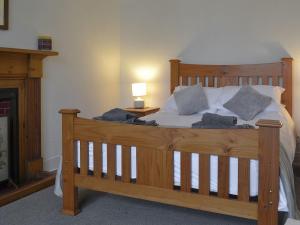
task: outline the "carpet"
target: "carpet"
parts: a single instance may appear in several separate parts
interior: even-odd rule
[[[201,224],[206,225],[256,225],[255,221],[248,220],[232,217],[209,213],[183,208],[156,203],[118,196],[96,192],[88,191],[80,191],[80,203],[83,211],[76,217],[65,216],[61,214],[61,199],[57,197],[53,194],[53,187],[52,187],[31,195],[8,205],[0,208],[0,224],[3,225],[155,225],[159,224],[164,225],[197,225]]]
[[[300,225],[300,221],[292,220],[294,219],[288,219],[285,225]]]
[[[53,187],[49,188],[36,193],[10,204],[0,208],[0,225],[158,225],[200,225],[255,225],[257,221],[248,220],[227,216],[178,207],[124,197],[104,193],[80,190],[79,199],[82,212],[76,217],[65,216],[61,214],[61,199],[53,194]],[[295,177],[298,204],[300,205],[300,177]],[[297,225],[292,221],[288,221],[290,225]]]

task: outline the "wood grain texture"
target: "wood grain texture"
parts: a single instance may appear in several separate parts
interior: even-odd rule
[[[235,200],[224,199],[212,196],[199,195],[199,194],[187,192],[180,192],[172,190],[150,186],[120,182],[116,183],[111,182],[105,179],[96,179],[95,177],[87,176],[75,175],[75,182],[76,186],[93,190],[111,193],[135,198],[147,200],[180,206],[184,207],[229,215],[251,219],[257,219],[257,203],[247,202],[243,202]]]
[[[129,146],[132,145],[152,150],[156,149],[161,150],[169,149],[171,145],[175,149],[184,150],[185,152],[198,153],[204,153],[209,154],[213,151],[216,155],[231,156],[254,159],[258,159],[258,141],[258,131],[255,129],[243,129],[239,130],[235,129],[228,129],[225,133],[223,129],[201,129],[179,128],[169,128],[145,126],[138,126],[118,123],[114,123],[103,121],[97,121],[80,118],[74,118],[74,135],[75,139],[95,141],[100,140],[107,143],[117,143],[121,145]]]
[[[58,54],[58,52],[52,51],[44,51],[36,50],[26,49],[12,48],[8,48],[0,47],[0,52],[5,53],[15,53],[19,55],[42,55],[46,57],[49,56],[57,56]]]
[[[87,177],[88,173],[89,158],[88,151],[88,142],[86,141],[80,141],[80,174],[82,175],[86,175]]]
[[[258,225],[277,225],[278,221],[278,213],[279,191],[279,149],[280,145],[279,134],[279,127],[260,127],[259,132],[260,132],[259,139],[259,152],[260,150],[259,159],[259,185],[258,208]]]
[[[286,104],[286,108],[290,114],[291,115],[293,115],[293,106],[292,97],[293,91],[292,86],[293,88],[292,80],[293,82],[292,69],[292,63],[293,59],[291,58],[282,58],[282,70],[283,82],[283,86],[285,89],[285,91],[282,96],[282,102],[285,106]]]
[[[34,79],[30,78],[25,81],[26,99],[26,120],[28,123],[26,127],[27,139],[27,159],[32,160],[41,158],[41,79]]]
[[[181,165],[180,169],[181,173],[180,179],[181,177],[181,190],[186,192],[190,192],[191,190],[191,153],[187,152],[181,152],[181,159],[180,163]]]
[[[243,201],[249,201],[250,191],[250,163],[249,159],[245,159],[239,158],[238,161],[238,200]]]
[[[130,183],[131,177],[131,147],[129,146],[122,146],[122,181],[128,183]]]
[[[200,157],[199,160],[200,163],[199,168],[199,186],[200,188],[199,193],[200,193],[204,195],[209,195],[210,191],[210,155],[206,154],[200,154],[199,157]]]
[[[63,213],[70,215],[75,215],[79,213],[78,204],[78,189],[75,185],[75,179],[76,159],[74,147],[74,138],[73,134],[74,128],[74,118],[78,115],[75,111],[72,115],[71,113],[66,114],[62,114],[62,153],[63,159],[62,168],[63,174],[62,172],[63,178]]]
[[[219,156],[218,159],[218,196],[222,198],[228,198],[229,194],[229,158],[224,156]]]
[[[175,59],[174,60],[170,60],[171,68],[170,85],[170,89],[172,94],[173,92],[174,91],[176,86],[178,86],[179,82],[179,72],[180,62],[182,61]]]
[[[170,189],[173,188],[173,171],[172,166],[173,168],[172,152],[167,149],[161,151],[144,148],[137,148],[137,183],[142,185],[146,185],[164,188]]]
[[[103,163],[102,154],[102,143],[98,142],[94,142],[93,145],[93,149],[94,165],[94,175],[99,178],[102,176],[102,161]]]
[[[123,109],[125,110],[132,113],[136,114],[137,117],[143,117],[157,112],[161,109],[158,107],[146,107],[142,109],[131,108],[127,108]]]
[[[109,180],[113,181],[115,180],[116,172],[116,145],[114,144],[109,143],[108,145],[107,143],[107,175]]]

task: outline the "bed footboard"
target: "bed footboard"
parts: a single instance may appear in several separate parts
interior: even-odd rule
[[[158,127],[138,126],[102,121],[97,121],[76,117],[80,110],[61,110],[62,116],[63,166],[63,213],[70,215],[75,215],[79,212],[77,199],[78,187],[112,193],[142,199],[207,211],[257,220],[259,225],[277,225],[277,213],[279,198],[279,130],[281,123],[277,121],[263,120],[258,122],[259,129],[232,129],[228,130],[214,129],[166,128]],[[250,159],[259,160],[259,187],[258,200],[254,202],[250,195]],[[238,158],[238,195],[234,197],[229,194],[229,177],[230,157]],[[216,194],[210,191],[210,155],[218,156],[218,188]],[[199,157],[199,189],[193,189],[191,185],[191,153],[197,153]],[[180,152],[180,183],[179,187],[174,187],[174,151]],[[136,179],[132,179],[131,146],[136,147]],[[116,150],[116,145],[121,146],[121,176],[116,176],[116,167],[117,163]],[[102,162],[103,143],[107,144],[107,170],[103,171]],[[93,171],[89,171],[89,144],[93,145]],[[80,169],[78,168],[76,148],[78,140],[80,144]]]

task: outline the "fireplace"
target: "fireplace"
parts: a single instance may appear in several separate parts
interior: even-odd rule
[[[12,88],[2,88],[0,91],[0,184],[3,185],[11,184],[15,185],[19,185],[19,146],[18,139],[19,141],[18,122],[18,89]]]
[[[0,183],[9,181],[21,186],[30,180],[35,179],[43,170],[43,160],[41,156],[41,81],[43,74],[43,59],[49,56],[54,56],[58,54],[57,52],[41,51],[21,49],[0,48],[0,151],[3,151],[0,160]],[[3,128],[7,125],[7,129]],[[5,141],[1,142],[1,138]],[[1,148],[1,143],[4,145]]]

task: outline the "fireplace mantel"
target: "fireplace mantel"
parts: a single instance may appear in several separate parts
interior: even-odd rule
[[[19,130],[19,166],[20,184],[42,171],[43,167],[43,161],[41,157],[41,79],[43,75],[43,59],[49,56],[55,56],[59,53],[51,51],[41,51],[25,49],[5,48],[0,48],[0,88],[18,88],[18,108]]]

